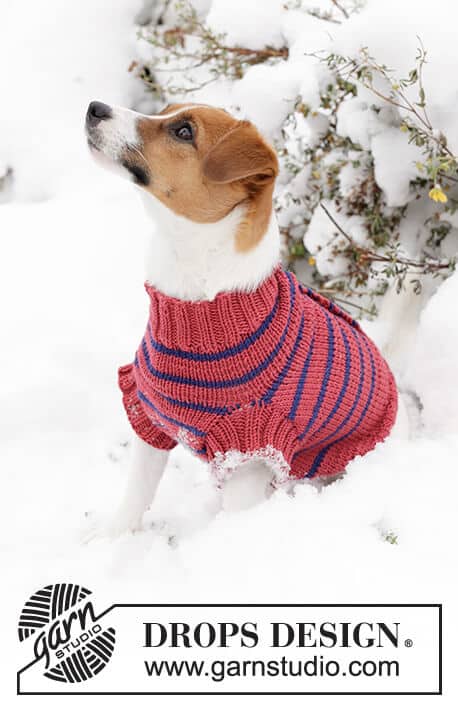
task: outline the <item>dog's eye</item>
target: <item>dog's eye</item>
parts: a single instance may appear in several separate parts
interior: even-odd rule
[[[173,135],[179,140],[185,142],[192,142],[194,137],[192,125],[188,122],[184,122],[177,126],[174,126],[173,131]]]

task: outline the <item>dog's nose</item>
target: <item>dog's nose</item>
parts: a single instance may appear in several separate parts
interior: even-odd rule
[[[92,127],[96,126],[100,121],[110,119],[112,116],[112,110],[110,106],[104,103],[97,101],[92,101],[89,105],[86,116],[86,121],[89,126]]]

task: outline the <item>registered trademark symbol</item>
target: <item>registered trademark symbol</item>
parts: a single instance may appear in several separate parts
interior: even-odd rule
[[[404,645],[405,643],[405,647],[409,648],[413,646],[413,642],[412,639],[406,639]]]

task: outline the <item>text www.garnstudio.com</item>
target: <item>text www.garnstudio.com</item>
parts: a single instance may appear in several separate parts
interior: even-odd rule
[[[272,678],[398,678],[400,674],[399,659],[393,659],[393,651],[399,648],[399,622],[388,624],[384,622],[352,622],[331,623],[299,622],[295,624],[277,621],[264,625],[248,621],[242,624],[201,622],[192,626],[186,623],[172,623],[167,625],[157,622],[144,623],[144,647],[158,650],[164,647],[189,650],[214,648],[216,652],[207,659],[201,655],[195,659],[180,657],[172,660],[169,653],[164,657],[143,660],[147,677],[158,679],[205,680],[218,683],[237,678],[255,679]],[[218,657],[220,648],[234,650],[238,645],[241,650],[258,648],[252,659],[230,656]],[[275,649],[283,648],[282,655],[262,652],[262,645]],[[378,656],[365,658],[361,656],[361,650],[365,651],[378,651]],[[339,650],[344,648],[351,651],[345,659]],[[296,649],[303,655],[297,657]],[[333,654],[328,654],[325,648]]]
[[[207,678],[215,682],[220,682],[230,678],[287,677],[399,677],[399,662],[395,660],[353,660],[346,663],[341,663],[335,660],[329,660],[320,655],[316,655],[304,661],[287,659],[284,655],[281,659],[269,660],[235,660],[189,661],[171,661],[165,660],[144,662],[146,672],[149,677],[190,678]]]

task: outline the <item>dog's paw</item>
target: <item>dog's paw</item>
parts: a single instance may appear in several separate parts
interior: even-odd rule
[[[122,462],[125,458],[129,450],[129,441],[125,439],[114,442],[107,450],[107,455],[110,461],[114,463]]]
[[[134,534],[142,531],[142,524],[143,512],[123,507],[121,507],[116,514],[108,518],[102,519],[94,519],[90,517],[90,521],[83,533],[81,540],[84,545],[100,539],[114,540],[126,534]]]
[[[170,520],[161,519],[151,520],[148,526],[150,530],[154,532],[158,536],[164,538],[169,546],[177,549],[179,541],[179,525]]]

